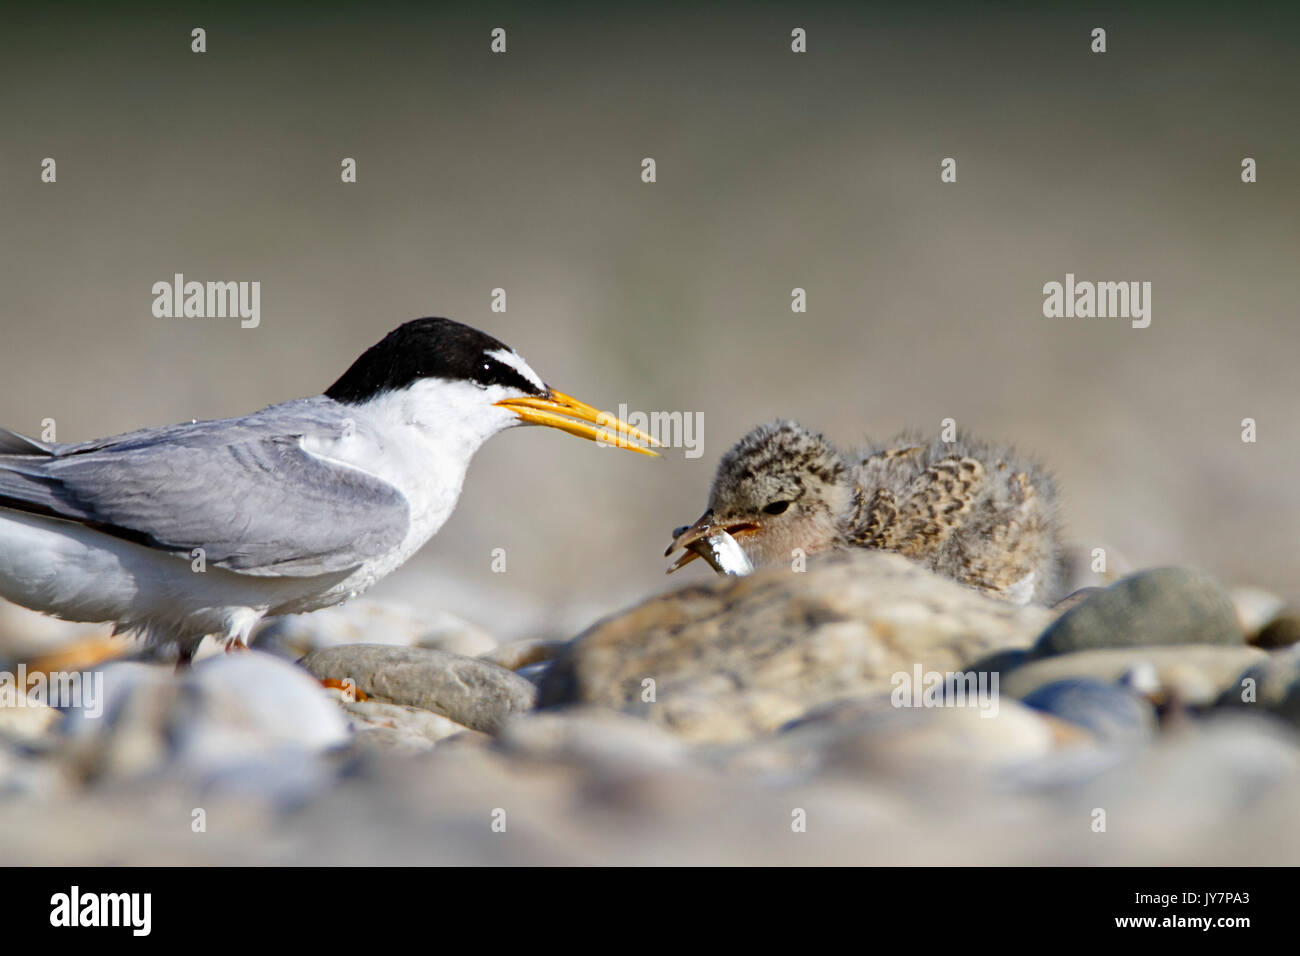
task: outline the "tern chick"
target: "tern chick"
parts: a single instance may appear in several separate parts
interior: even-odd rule
[[[513,425],[538,424],[647,455],[652,439],[618,419],[548,387],[519,354],[490,335],[444,318],[423,318],[402,325],[360,356],[324,394],[271,406],[246,417],[159,427],[77,444],[49,444],[0,428],[0,598],[71,621],[115,623],[115,631],[140,632],[152,643],[175,643],[185,663],[207,635],[242,645],[265,616],[314,611],[356,596],[402,564],[439,530],[455,508],[470,459],[487,438]]]
[[[987,444],[961,434],[952,442],[919,440],[910,432],[854,455],[842,455],[827,439],[789,420],[756,427],[723,456],[710,491],[707,510],[693,526],[677,530],[667,553],[687,548],[668,570],[670,574],[697,556],[691,545],[721,530],[733,536],[756,565],[790,562],[795,548],[806,554],[858,547],[892,551],[989,595],[1018,604],[1055,601],[1062,584],[1062,552],[1055,485],[1043,467],[1008,448]]]

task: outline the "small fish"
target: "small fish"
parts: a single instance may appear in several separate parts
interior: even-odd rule
[[[686,546],[686,553],[693,552],[707,562],[719,575],[743,576],[751,574],[754,569],[745,553],[734,537],[724,530],[719,530],[703,538],[695,540]],[[674,540],[688,529],[687,525],[674,530],[673,534]],[[685,562],[686,554],[669,569],[674,570]]]

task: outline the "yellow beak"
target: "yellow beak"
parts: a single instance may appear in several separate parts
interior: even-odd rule
[[[644,455],[659,457],[658,453],[645,446],[659,447],[660,443],[649,435],[631,426],[611,413],[602,411],[552,389],[548,398],[526,397],[505,399],[495,404],[511,409],[525,423],[548,426],[591,441],[622,448]]]

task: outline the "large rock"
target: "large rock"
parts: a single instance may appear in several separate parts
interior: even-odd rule
[[[363,644],[355,644],[318,649],[298,662],[316,677],[341,682],[349,681],[367,698],[429,710],[468,728],[495,734],[509,718],[532,708],[537,690],[531,682],[497,665],[458,654],[424,648]]]
[[[1052,617],[1046,608],[1019,607],[992,600],[897,556],[880,552],[862,551],[829,556],[811,564],[805,574],[772,568],[744,578],[713,580],[656,597],[620,615],[602,621],[573,641],[542,679],[540,704],[592,703],[641,715],[691,741],[738,741],[773,730],[822,703],[891,689],[891,678],[899,672],[963,670],[971,661],[1001,648],[1028,646]]]
[[[1187,644],[1214,644],[1239,645],[1245,642],[1234,605],[1226,591],[1216,580],[1198,569],[1185,567],[1163,567],[1140,572],[1091,595],[1059,617],[1034,646],[1034,655],[1040,657],[1101,648]]]

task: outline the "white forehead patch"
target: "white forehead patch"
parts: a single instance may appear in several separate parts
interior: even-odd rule
[[[486,353],[490,357],[502,363],[511,367],[540,390],[545,392],[547,387],[540,378],[516,352],[507,348],[503,348]]]

